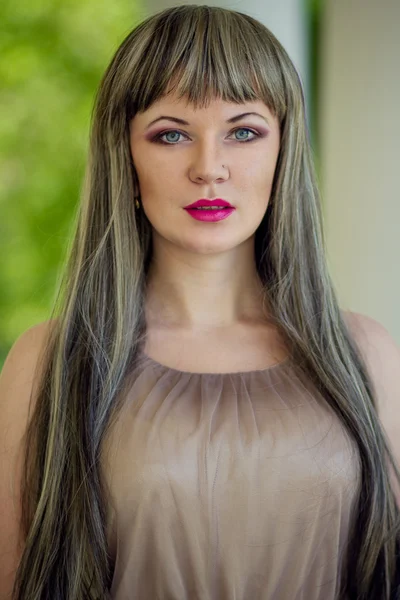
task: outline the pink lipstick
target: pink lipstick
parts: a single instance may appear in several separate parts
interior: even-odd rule
[[[222,199],[218,198],[213,200],[201,199],[183,208],[195,219],[208,222],[213,222],[222,220],[228,217],[236,209],[230,203]],[[212,207],[214,208],[207,208]]]

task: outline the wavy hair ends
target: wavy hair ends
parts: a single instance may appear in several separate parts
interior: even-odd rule
[[[400,475],[375,413],[376,401],[367,369],[344,321],[327,268],[320,201],[307,132],[303,93],[300,79],[284,48],[265,26],[246,14],[218,7],[186,5],[165,9],[139,23],[119,46],[100,83],[93,110],[87,168],[69,248],[50,319],[51,334],[40,364],[42,376],[26,435],[22,498],[24,550],[15,580],[13,600],[93,600],[109,598],[113,567],[107,536],[110,496],[101,467],[103,443],[123,403],[146,333],[144,303],[147,271],[151,260],[151,227],[144,214],[134,210],[134,196],[140,192],[129,146],[129,122],[136,113],[144,111],[172,89],[195,107],[205,107],[214,97],[236,103],[261,99],[280,120],[281,145],[269,207],[255,235],[255,260],[265,292],[265,316],[278,327],[299,370],[315,383],[358,446],[362,485],[354,512],[346,562],[343,566],[338,597],[357,600],[388,600],[395,599],[396,553],[399,537],[399,514],[389,480],[387,464],[391,464],[400,483]]]

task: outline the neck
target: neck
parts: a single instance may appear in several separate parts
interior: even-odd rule
[[[148,326],[156,328],[170,328],[195,331],[233,327],[239,324],[262,321],[267,322],[263,306],[263,289],[255,266],[254,255],[254,243],[251,239],[239,247],[224,253],[210,255],[204,254],[183,252],[176,246],[160,249],[154,252],[147,280],[146,301],[146,319]]]

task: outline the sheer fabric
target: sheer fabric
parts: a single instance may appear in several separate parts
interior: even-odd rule
[[[342,563],[345,559],[349,529],[359,491],[361,469],[357,447],[335,414],[312,383],[294,372],[290,359],[264,370],[222,374],[190,373],[172,369],[144,355],[123,406],[105,441],[104,472],[110,496],[108,530],[110,549],[116,558],[110,598],[123,600],[336,600]]]

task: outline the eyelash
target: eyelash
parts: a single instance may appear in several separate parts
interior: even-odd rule
[[[152,141],[162,144],[167,145],[177,145],[177,142],[166,142],[160,139],[165,135],[172,132],[177,133],[181,135],[186,135],[181,132],[177,130],[166,130],[168,131],[161,132],[154,137]],[[244,130],[249,131],[255,135],[253,138],[241,141],[239,140],[235,140],[241,143],[249,143],[263,136],[261,134],[249,128],[245,127],[239,127],[232,131],[232,135],[237,131]]]

